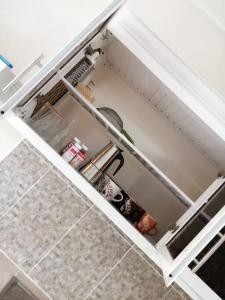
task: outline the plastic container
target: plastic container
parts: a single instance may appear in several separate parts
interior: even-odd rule
[[[65,161],[69,163],[70,162],[79,154],[82,149],[82,146],[77,142],[73,143],[71,143],[66,147],[67,149],[63,154],[62,156]]]
[[[70,163],[70,164],[74,169],[78,169],[81,165],[84,160],[85,160],[88,149],[88,147],[83,144],[82,143],[82,148],[78,154],[76,156]]]
[[[62,148],[59,153],[61,156],[71,147],[73,147],[71,146],[76,144],[76,143],[81,145],[81,141],[76,137],[74,137],[72,141],[71,141]]]

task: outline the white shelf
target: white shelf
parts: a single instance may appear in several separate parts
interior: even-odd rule
[[[61,75],[61,80],[63,81],[70,93],[73,98],[80,103],[80,105],[86,109],[97,121],[101,123],[116,140],[120,143],[135,157],[145,166],[147,170],[151,172],[170,192],[186,206],[189,207],[193,205],[193,201],[177,186],[149,159],[134,145],[118,130],[103,116],[90,102],[86,100],[84,96],[80,93]]]

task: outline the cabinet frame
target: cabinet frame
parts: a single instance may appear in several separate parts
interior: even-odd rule
[[[15,127],[69,179],[110,219],[145,253],[158,265],[164,270],[166,284],[169,285],[176,279],[181,283],[193,298],[198,299],[197,285],[189,286],[186,281],[191,275],[186,276],[188,263],[192,260],[217,233],[225,224],[225,208],[221,209],[217,214],[193,241],[189,245],[184,256],[174,263],[174,261],[169,260],[168,255],[164,250],[164,246],[172,236],[170,232],[161,243],[160,251],[152,245],[125,219],[77,172],[73,169],[39,136],[22,120],[15,115],[12,110],[21,100],[28,99],[61,69],[69,59],[75,55],[89,39],[91,34],[96,33],[113,14],[119,9],[123,2],[119,0],[115,0],[95,19],[74,39],[68,44],[26,84],[0,107],[1,115]],[[203,102],[201,97],[207,94],[207,100],[210,98],[221,107],[221,98],[207,86],[190,70],[160,41],[147,29],[141,21],[130,14],[126,9],[122,8],[116,16],[111,21],[108,26],[114,35],[124,42],[127,41],[127,45],[129,49],[139,55],[140,59],[149,68],[187,105],[203,120],[225,141],[225,122],[221,117],[216,110],[209,107],[209,103]],[[170,71],[173,66],[176,66],[175,72]],[[185,224],[185,216],[181,223]],[[138,37],[138,31],[143,33]],[[190,85],[184,84],[186,80]],[[144,37],[148,37],[146,41]]]

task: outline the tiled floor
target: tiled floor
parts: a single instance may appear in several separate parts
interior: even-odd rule
[[[159,274],[150,266],[146,262],[137,252],[131,249],[124,258],[112,271],[109,275],[96,289],[93,293],[88,299],[92,300],[101,299],[121,299],[121,296],[125,299],[149,299],[151,295],[151,299],[162,299],[167,291],[164,284],[163,280]],[[121,291],[123,291],[122,296]]]
[[[29,144],[23,142],[4,160],[0,164],[0,186],[3,191],[0,196],[0,248],[37,282],[40,287],[55,300],[80,300],[84,299],[117,300],[130,299],[147,300],[162,299],[173,300],[189,298],[172,288],[166,290],[161,274],[152,262],[145,257],[114,225],[93,206],[77,190],[36,151]]]
[[[40,259],[41,255],[54,245],[69,228],[85,213],[88,208],[87,204],[66,185],[54,172],[50,170],[36,184],[33,188],[29,190],[27,194],[22,197],[20,201],[16,204],[0,222],[0,239],[1,249],[6,252],[27,271]]]
[[[42,160],[29,150],[29,148],[22,142],[9,156],[0,163],[0,188],[1,192],[0,211],[0,216],[5,213],[8,208],[13,204],[48,170],[49,166]]]
[[[35,269],[31,274],[32,278],[36,279],[44,289],[48,290],[53,298],[56,299],[59,294],[61,300],[74,299],[84,299],[93,289],[97,284],[112,268],[125,253],[129,250],[130,246],[93,210],[90,210],[61,242],[57,246]],[[60,275],[58,272],[60,269]]]
[[[20,271],[16,265],[7,257],[0,251],[0,271],[1,269],[0,276],[0,300],[34,300],[35,296],[35,300],[39,299],[44,300],[51,300],[49,296],[34,283],[27,275]],[[32,297],[28,297],[28,295],[32,295]]]

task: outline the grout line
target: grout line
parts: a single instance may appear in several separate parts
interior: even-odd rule
[[[171,290],[172,292],[172,287],[170,287],[167,291],[162,298],[162,300],[164,300],[170,292]]]
[[[15,202],[15,203],[10,206],[2,216],[0,216],[0,221],[17,205],[23,198],[23,197],[27,195],[29,191],[35,187],[36,185],[37,184],[46,176],[51,169],[53,167],[49,167],[49,169],[40,176],[35,183],[34,183],[19,197]]]
[[[62,175],[67,176],[64,174],[59,170],[50,162],[49,162],[47,158],[46,159],[46,160],[39,154],[35,151],[34,151],[33,147],[35,148],[32,144],[32,147],[31,148],[30,142],[26,139],[25,138],[22,142],[37,156],[49,167],[51,167],[52,171],[69,187],[72,192],[78,194],[83,202],[86,204],[90,207],[91,207],[95,204],[93,202],[91,206],[90,203],[83,198],[87,197],[81,192],[80,193],[76,191],[76,189],[71,186]],[[75,187],[77,188],[72,182],[71,184]],[[40,152],[38,149],[36,150],[39,152]],[[68,177],[67,180],[69,180]],[[43,153],[42,155],[44,156]]]
[[[181,299],[185,299],[184,295],[183,295],[177,290],[176,289],[174,286],[171,286],[164,295],[162,299],[162,300],[165,299],[170,292],[173,291],[178,294],[181,298]]]
[[[182,299],[186,299],[187,298],[186,295],[189,297],[190,297],[179,285],[175,282],[178,286],[181,291],[177,290],[174,285],[170,288],[173,289],[174,289],[176,293],[180,294],[178,295],[181,296]]]
[[[82,192],[81,194],[77,192],[76,191],[66,180],[61,174],[61,171],[57,169],[54,165],[49,162],[45,161],[49,159],[46,158],[46,160],[40,155],[35,151],[34,151],[33,147],[35,146],[31,145],[33,146],[32,148],[29,143],[31,143],[26,139],[25,138],[22,142],[37,156],[49,167],[50,167],[55,174],[62,179],[71,190],[74,194],[75,193],[80,196],[82,201],[90,207],[91,207],[95,204],[91,205],[87,202],[89,201],[84,200],[84,198],[82,196],[86,197],[85,196]],[[41,152],[38,149],[36,150],[39,152]],[[74,185],[76,187],[73,183],[70,184]],[[64,173],[63,175],[65,176]],[[67,180],[69,180],[68,178]]]
[[[78,224],[92,209],[92,207],[89,207],[85,213],[68,229],[61,237],[61,238],[54,243],[52,247],[50,247],[48,251],[44,254],[42,255],[38,261],[28,272],[28,274],[32,273],[35,268],[52,252],[57,246],[57,245],[61,243],[64,238],[75,228]]]
[[[113,266],[103,277],[96,285],[88,294],[84,299],[85,300],[87,300],[89,296],[91,296],[93,293],[101,284],[111,273],[122,261],[133,248],[134,246],[133,244],[124,254]]]
[[[15,274],[12,276],[19,277],[17,276],[21,274],[25,277],[33,284],[47,297],[50,299],[48,300],[54,300],[54,299],[50,297],[50,295],[46,293],[47,292],[43,290],[29,275],[18,265],[2,250],[0,248],[0,254],[2,254],[7,259],[8,259],[9,262],[17,269]],[[28,290],[30,291],[29,287]]]
[[[39,150],[37,148],[36,151],[32,148],[35,148],[35,146],[34,146],[26,139],[25,139],[21,142],[26,145],[31,152],[33,153],[41,160],[49,167],[51,168],[53,166],[47,158],[44,159],[42,156],[43,155],[44,157],[43,153],[42,155],[39,154],[41,154]]]
[[[147,262],[149,266],[153,268],[153,270],[159,274],[161,278],[162,276],[162,274],[157,269],[144,255],[141,251],[142,250],[140,250],[136,248],[138,246],[136,245],[135,244],[133,250],[140,256],[141,256],[142,259],[146,261],[144,262]],[[151,259],[150,257],[149,259]]]
[[[11,147],[8,148],[7,146],[7,150],[5,154],[4,152],[4,154],[0,159],[0,163],[1,163],[5,160],[11,155],[13,151],[23,143],[24,139],[21,140],[17,142],[12,144]]]
[[[110,221],[108,221],[108,217],[104,215],[105,216],[101,215],[104,214],[102,211],[102,214],[98,211],[98,209],[94,204],[93,210],[98,214],[100,218],[106,222],[117,234],[120,237],[130,246],[133,246],[134,244],[129,242],[129,240],[131,239],[127,238],[130,239],[128,240],[117,230],[118,229],[114,227]],[[113,223],[116,227],[118,226]]]
[[[26,139],[25,138],[22,142],[37,156],[46,164],[50,167],[51,167],[52,171],[66,183],[66,185],[70,188],[72,192],[78,194],[82,199],[82,201],[90,207],[91,207],[95,204],[91,205],[87,202],[89,201],[84,200],[82,196],[86,197],[85,196],[82,192],[81,194],[77,192],[76,191],[66,180],[61,174],[61,171],[57,169],[54,165],[49,162],[45,161],[49,159],[46,158],[46,160],[32,148],[35,147],[32,145],[33,147],[31,147],[29,143],[31,143]],[[41,152],[38,149],[36,150],[39,152]],[[74,185],[76,187],[73,183],[70,184]],[[64,176],[66,175],[64,174],[63,174]],[[68,178],[67,180],[69,180]]]
[[[83,202],[89,206],[91,209],[94,205],[94,202],[93,204],[81,191],[81,194],[76,191],[75,187],[76,189],[77,187],[72,183],[70,184],[74,185],[75,188],[74,188],[67,182],[68,178],[67,177],[67,181],[64,177],[64,176],[66,177],[62,172],[57,169],[58,170],[54,169],[57,167],[53,166],[52,171],[67,185],[73,193],[79,196]],[[85,200],[84,198],[87,198],[89,200],[89,202]],[[89,203],[90,202],[91,202],[91,204]]]

